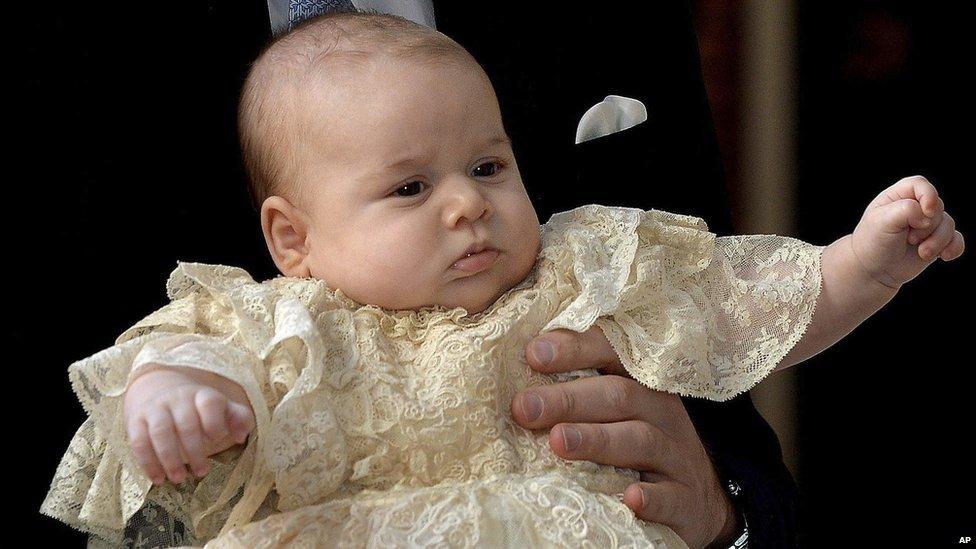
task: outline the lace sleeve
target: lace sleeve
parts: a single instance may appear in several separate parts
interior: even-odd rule
[[[135,532],[169,544],[152,532],[177,532],[183,543],[199,543],[275,509],[289,509],[316,501],[334,490],[347,475],[345,441],[332,410],[327,384],[322,384],[324,343],[305,305],[298,299],[281,297],[271,285],[255,283],[245,271],[231,267],[181,263],[166,285],[172,302],[123,333],[112,347],[68,367],[72,385],[89,416],[71,442],[40,511],[115,545],[137,541],[125,537]],[[211,470],[202,480],[191,477],[179,485],[153,486],[138,466],[126,440],[122,414],[122,399],[129,382],[149,363],[200,368],[218,373],[241,385],[251,402],[257,424],[245,447],[238,446],[211,457]]]
[[[823,248],[788,237],[769,235],[715,237],[700,218],[653,210],[645,211],[627,208],[585,207],[570,218],[579,228],[563,232],[580,294],[545,329],[565,328],[583,332],[595,323],[602,329],[629,374],[648,387],[684,395],[725,401],[749,389],[771,372],[800,339],[811,319],[821,286],[821,257]]]

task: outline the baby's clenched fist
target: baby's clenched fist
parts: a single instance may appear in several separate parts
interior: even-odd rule
[[[868,206],[852,235],[851,244],[854,253],[865,272],[879,282],[895,289],[912,279],[938,258],[948,261],[958,258],[966,248],[962,232],[955,229],[955,221],[945,210],[945,205],[936,188],[923,176],[914,176],[902,179],[879,194]]]
[[[253,412],[242,388],[228,379],[204,370],[153,365],[152,369],[140,375],[131,382],[124,398],[124,419],[128,440],[135,456],[146,475],[156,484],[161,484],[167,478],[176,484],[186,479],[186,463],[197,477],[203,477],[209,470],[208,457],[244,441],[255,424]]]

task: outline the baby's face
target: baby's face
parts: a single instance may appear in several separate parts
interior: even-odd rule
[[[428,67],[412,62],[378,59],[360,73],[323,93],[308,93],[306,118],[308,128],[301,185],[308,193],[309,232],[305,243],[309,273],[357,301],[391,309],[411,309],[433,305],[464,308],[471,314],[483,311],[501,295],[524,279],[534,266],[540,244],[539,221],[523,185],[491,84],[479,68],[458,65]],[[466,258],[469,251],[484,251]]]

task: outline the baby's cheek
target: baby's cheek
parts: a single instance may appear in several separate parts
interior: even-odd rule
[[[429,304],[430,294],[437,282],[429,276],[434,267],[435,256],[428,251],[420,250],[413,247],[402,246],[374,250],[368,260],[363,262],[359,285],[363,294],[371,296],[366,302],[390,309],[403,309],[414,308]]]
[[[538,225],[536,225],[530,230],[526,231],[518,241],[522,243],[519,249],[517,271],[516,277],[519,281],[525,278],[530,273],[536,262],[540,250],[541,242],[541,238]]]

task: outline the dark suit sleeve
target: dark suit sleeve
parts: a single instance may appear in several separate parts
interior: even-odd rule
[[[713,233],[729,234],[732,230],[728,190],[725,185],[722,163],[702,77],[697,43],[688,6],[683,1],[617,3],[613,9],[595,9],[582,13],[573,10],[557,11],[523,2],[509,9],[504,2],[478,14],[464,13],[458,3],[435,2],[438,28],[466,47],[485,69],[495,86],[507,131],[512,138],[522,178],[542,221],[555,212],[590,203],[660,209],[704,217]],[[738,503],[751,527],[751,548],[796,546],[797,487],[784,464],[776,435],[756,410],[748,394],[725,403],[683,398],[690,416],[721,477],[736,480],[744,490]],[[640,99],[648,109],[649,120],[630,129],[575,145],[576,124],[588,108],[610,94]]]

